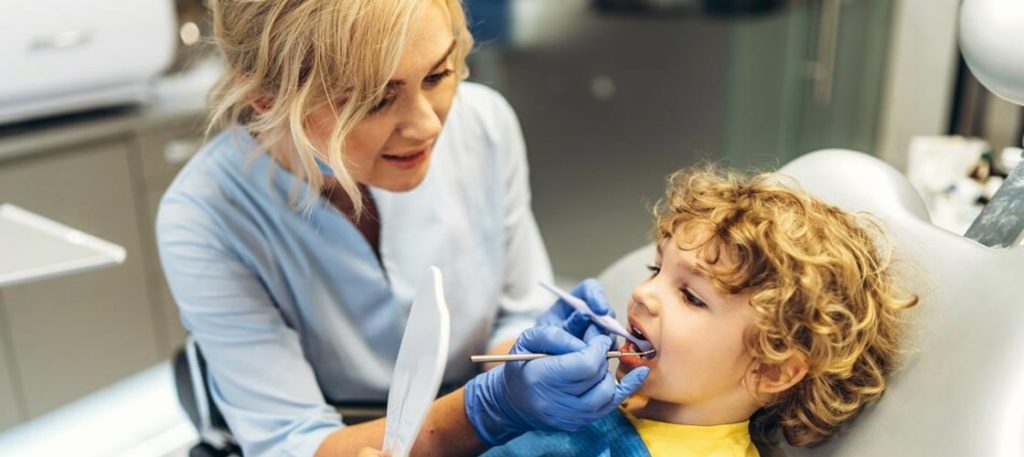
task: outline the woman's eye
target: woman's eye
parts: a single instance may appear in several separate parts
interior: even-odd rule
[[[369,114],[374,114],[384,109],[392,103],[395,97],[393,96],[386,96],[374,105],[373,105],[369,111]]]
[[[682,295],[683,293],[684,300],[695,306],[706,309],[707,305],[688,289],[683,288],[685,289],[681,289]]]
[[[661,267],[657,265],[647,265],[646,267],[649,272],[651,273],[650,277],[654,277],[655,276],[661,271]]]
[[[443,70],[443,71],[429,75],[423,81],[429,85],[435,85],[439,83],[444,79],[453,74],[453,71],[450,69]]]

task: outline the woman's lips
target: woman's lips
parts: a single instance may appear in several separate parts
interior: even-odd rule
[[[402,169],[410,169],[419,166],[426,158],[430,148],[425,148],[419,151],[407,154],[396,155],[386,154],[381,155],[383,159],[393,166]]]

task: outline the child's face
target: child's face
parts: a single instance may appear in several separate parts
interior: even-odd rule
[[[433,147],[445,121],[456,90],[458,79],[451,54],[454,47],[454,38],[447,12],[436,2],[431,2],[424,14],[413,26],[408,42],[403,50],[397,70],[391,78],[388,90],[369,116],[356,124],[345,141],[344,161],[353,178],[359,183],[392,191],[408,191],[418,186],[427,173]],[[310,133],[318,150],[326,150],[328,136],[336,118],[330,106],[313,113]]]
[[[704,263],[697,251],[679,249],[674,238],[660,244],[651,277],[636,287],[631,296],[628,309],[629,322],[634,332],[639,332],[652,343],[657,352],[652,359],[629,357],[620,359],[619,374],[624,374],[638,366],[650,366],[650,375],[637,394],[649,398],[649,405],[660,401],[664,417],[653,417],[661,420],[698,425],[716,414],[749,405],[751,397],[743,384],[744,375],[753,361],[744,344],[745,333],[752,325],[752,312],[749,305],[750,294],[728,295],[714,287],[712,281],[702,275],[694,266]],[[719,262],[733,261],[724,250]],[[745,420],[750,413],[739,414],[738,420]],[[624,349],[635,350],[629,343]]]

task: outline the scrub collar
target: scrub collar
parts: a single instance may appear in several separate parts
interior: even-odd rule
[[[334,176],[333,170],[329,166],[318,157],[314,156],[314,158],[321,172],[322,173],[327,176]]]

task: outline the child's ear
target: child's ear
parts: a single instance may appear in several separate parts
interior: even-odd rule
[[[809,369],[806,359],[800,354],[796,354],[779,364],[769,364],[761,362],[752,363],[746,374],[745,384],[752,390],[756,397],[776,395],[787,390],[803,380]]]

